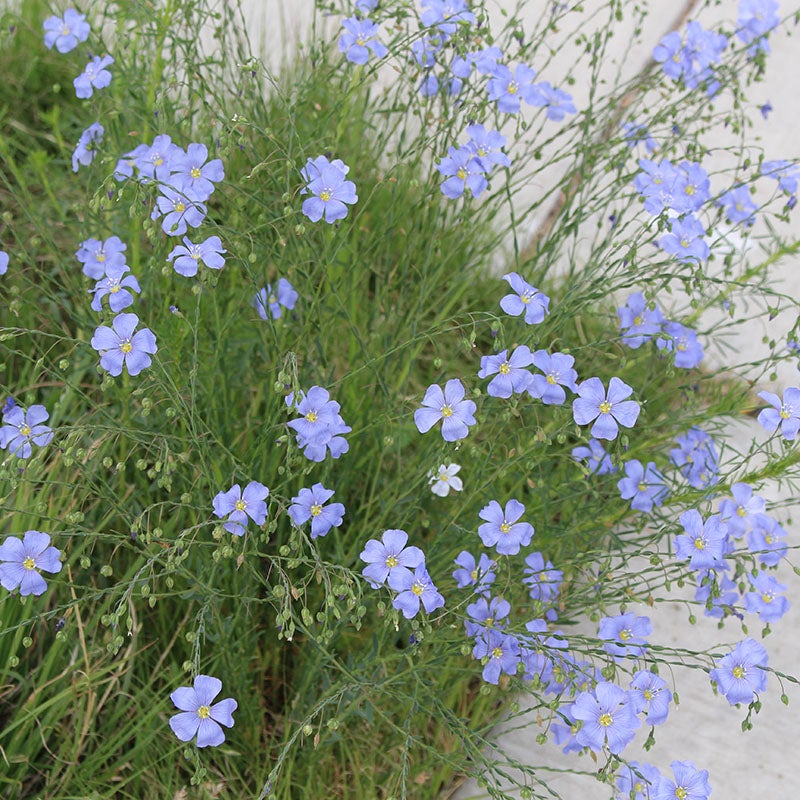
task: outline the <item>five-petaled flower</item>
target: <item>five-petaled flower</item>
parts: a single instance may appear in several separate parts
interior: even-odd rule
[[[611,377],[607,393],[599,377],[592,377],[579,384],[577,388],[578,397],[573,400],[573,418],[578,425],[585,425],[595,420],[591,430],[592,436],[601,439],[613,440],[617,437],[620,425],[627,427],[633,427],[639,415],[640,407],[636,401],[626,399],[634,390],[617,377]]]
[[[301,190],[301,194],[309,193],[313,196],[305,200],[302,205],[302,213],[312,221],[316,222],[323,218],[328,224],[344,218],[347,214],[347,204],[355,204],[358,200],[355,183],[345,178],[350,169],[339,159],[330,161],[324,156],[319,156],[315,159],[309,158],[301,174],[307,185]]]
[[[286,278],[279,278],[276,289],[269,283],[266,288],[260,289],[252,299],[251,304],[256,310],[259,316],[264,320],[281,318],[283,309],[292,310],[299,296],[298,293]]]
[[[96,155],[96,145],[102,141],[105,131],[102,125],[98,122],[90,125],[81,135],[72,156],[72,166],[73,172],[78,172],[80,165],[87,166],[93,161]]]
[[[67,53],[77,47],[78,43],[86,41],[90,32],[90,26],[85,20],[85,16],[73,8],[65,10],[64,17],[52,16],[45,20],[43,27],[45,32],[44,43],[47,48],[52,49],[54,45],[59,53]]]
[[[797,436],[800,429],[800,389],[792,387],[786,389],[782,399],[772,392],[763,391],[759,393],[759,397],[769,403],[771,407],[763,409],[758,416],[758,421],[768,432],[773,433],[780,427],[781,434],[785,440],[794,440]]]
[[[338,527],[342,524],[345,508],[343,504],[338,502],[324,505],[334,495],[334,491],[326,488],[320,483],[316,483],[310,489],[302,488],[297,496],[292,498],[292,503],[288,509],[288,513],[294,523],[299,526],[311,519],[311,537],[315,538],[326,535],[332,527]]]
[[[0,449],[8,449],[9,453],[23,459],[30,458],[32,451],[32,445],[43,446],[49,444],[54,435],[52,430],[49,426],[42,424],[50,417],[44,405],[31,405],[26,412],[19,406],[15,404],[3,412],[2,426],[0,430]]]
[[[173,267],[178,274],[187,277],[191,277],[197,274],[200,261],[210,269],[220,270],[225,264],[223,254],[227,252],[223,249],[220,237],[212,236],[199,243],[195,244],[187,237],[183,237],[183,245],[176,245],[167,257],[167,261],[173,261]]]
[[[215,699],[222,689],[222,682],[214,677],[203,675],[196,675],[193,687],[180,687],[170,695],[170,699],[181,712],[171,717],[169,721],[170,727],[180,741],[187,742],[197,736],[196,747],[219,746],[225,741],[225,735],[221,726],[231,727],[235,724],[232,715],[238,706],[237,701],[229,697],[214,704]]]
[[[399,566],[391,571],[388,576],[388,583],[391,589],[399,593],[392,599],[393,607],[402,612],[405,619],[411,619],[418,613],[421,604],[428,614],[445,605],[445,599],[438,591],[426,569],[424,563],[414,569],[413,573],[407,567]]]
[[[542,322],[549,311],[549,297],[528,283],[516,272],[506,274],[503,278],[509,283],[513,293],[504,296],[500,302],[501,308],[509,315],[518,316],[524,313],[524,319],[527,324],[537,324]]]
[[[388,529],[382,534],[381,541],[369,540],[360,555],[361,560],[367,564],[362,573],[373,588],[378,588],[385,583],[391,572],[397,568],[404,568],[408,570],[424,567],[425,561],[423,552],[416,546],[406,546],[408,535],[405,531],[397,529]]]
[[[237,536],[244,536],[249,517],[259,526],[263,525],[266,519],[267,509],[266,499],[269,495],[269,489],[260,483],[252,480],[243,491],[239,484],[235,484],[232,488],[225,492],[219,492],[213,499],[214,512],[217,517],[226,519],[223,525],[225,530]]]
[[[441,464],[436,474],[432,471],[428,473],[428,478],[431,485],[431,491],[438,496],[443,497],[447,496],[452,488],[453,491],[461,491],[463,487],[462,481],[457,475],[461,468],[460,465],[452,463],[448,465]]]
[[[422,401],[422,408],[417,409],[414,414],[414,421],[420,433],[426,433],[440,420],[442,420],[442,436],[445,441],[453,442],[465,438],[468,434],[468,428],[476,422],[474,415],[477,406],[472,400],[464,399],[466,391],[460,380],[451,378],[446,384],[444,391],[436,384],[430,385]]]
[[[510,499],[503,510],[497,501],[493,500],[481,510],[478,516],[486,522],[478,527],[478,533],[484,545],[488,547],[495,546],[498,553],[505,555],[514,555],[518,553],[521,547],[528,546],[534,534],[534,527],[528,522],[518,522],[525,511],[525,506],[515,499]]]
[[[152,363],[151,355],[157,352],[156,338],[148,327],[135,332],[140,319],[133,313],[124,313],[116,316],[112,321],[112,327],[100,326],[96,329],[91,340],[91,346],[100,353],[100,366],[114,376],[120,376],[124,365],[131,376],[137,375]]]
[[[709,672],[710,679],[716,683],[719,690],[726,698],[731,705],[744,702],[749,703],[755,699],[755,693],[766,690],[768,655],[766,649],[758,642],[751,638],[747,638],[735,646],[733,651],[719,660],[716,667]]]
[[[94,89],[101,89],[106,87],[110,84],[112,77],[112,73],[105,68],[114,63],[114,59],[108,55],[101,57],[96,55],[86,66],[83,73],[76,77],[73,82],[76,92],[77,97],[83,99],[89,98],[92,96]]]
[[[6,538],[0,545],[0,585],[10,591],[19,588],[20,595],[41,595],[47,588],[46,582],[40,573],[40,569],[50,573],[59,573],[62,567],[59,550],[50,545],[50,536],[46,533],[29,529],[24,535],[22,540],[13,536]]]

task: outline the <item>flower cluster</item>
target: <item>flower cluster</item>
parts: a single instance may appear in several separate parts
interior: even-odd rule
[[[450,199],[456,199],[462,196],[465,189],[469,189],[473,197],[479,196],[489,185],[486,178],[495,166],[509,167],[512,163],[502,150],[506,142],[506,138],[496,131],[487,131],[483,125],[475,123],[469,126],[466,131],[469,137],[467,143],[457,148],[450,146],[446,157],[436,164],[437,169],[445,179],[441,186],[442,193]]]
[[[304,452],[305,457],[312,461],[319,462],[324,461],[328,450],[334,460],[349,450],[349,445],[343,434],[349,433],[352,429],[346,425],[339,413],[340,405],[331,399],[327,390],[318,386],[312,386],[307,393],[300,392],[299,400],[292,395],[287,396],[286,401],[287,406],[296,410],[301,416],[287,423],[295,432],[297,444]]]
[[[720,84],[714,71],[713,65],[719,62],[728,42],[726,35],[703,29],[698,21],[690,21],[687,25],[685,41],[679,31],[673,31],[663,37],[653,52],[653,58],[662,65],[662,69],[665,75],[674,81],[682,81],[690,90],[704,85],[708,95],[712,97],[720,90]]]

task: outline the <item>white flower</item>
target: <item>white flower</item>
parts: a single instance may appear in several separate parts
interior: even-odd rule
[[[461,479],[456,476],[462,467],[456,464],[441,465],[436,474],[432,471],[428,473],[429,482],[433,493],[442,497],[449,495],[450,489],[454,491],[461,491],[463,487]]]

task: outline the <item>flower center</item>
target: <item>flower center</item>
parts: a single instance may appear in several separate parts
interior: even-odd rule
[[[782,419],[787,419],[791,416],[790,412],[785,405],[782,405],[779,414]]]
[[[313,423],[317,420],[317,415],[315,411],[309,411],[305,416],[306,420]]]
[[[599,724],[604,727],[608,727],[612,724],[613,720],[612,716],[607,712],[600,715],[598,719]]]
[[[235,506],[234,506],[237,511],[243,511],[246,509],[247,505],[246,501],[243,499],[239,499],[239,500],[235,502]]]
[[[704,539],[700,537],[696,537],[694,541],[694,547],[698,550],[702,551],[705,549],[706,543]]]
[[[768,592],[763,594],[762,593],[761,598],[763,602],[768,604],[772,602],[774,598],[774,594]]]
[[[322,506],[318,503],[314,503],[310,508],[311,515],[315,517],[320,515],[322,510]]]
[[[679,800],[684,800],[689,795],[686,789],[682,787],[676,787],[675,792],[675,797]]]
[[[528,304],[531,300],[532,298],[530,294],[526,292],[521,295],[520,294],[520,299],[523,304]]]
[[[109,289],[110,293],[118,293],[122,287],[119,285],[119,282],[109,278],[108,286],[109,284]]]
[[[197,261],[201,258],[201,255],[199,245],[194,245],[190,250],[191,258]]]
[[[327,189],[323,189],[319,194],[319,198],[324,202],[330,201],[332,194],[331,190]]]
[[[745,677],[746,671],[743,665],[738,665],[733,668],[732,673],[735,679],[741,679]]]
[[[636,326],[640,326],[643,324],[644,320],[642,316],[636,316],[633,321],[633,325]]]
[[[197,712],[199,719],[205,719],[209,718],[210,714],[210,706],[204,705],[198,708]]]
[[[512,95],[516,94],[518,90],[518,84],[514,81],[510,81],[507,88],[507,92]]]
[[[442,407],[441,412],[442,417],[445,418],[449,417],[453,415],[453,411],[450,405],[446,405]]]
[[[552,373],[551,373],[546,376],[546,380],[548,384],[553,385],[557,384],[558,380],[557,381],[557,376]]]
[[[599,411],[602,413],[609,413],[612,407],[610,403],[606,400],[602,401],[599,406]]]
[[[201,176],[201,172],[200,168],[196,167],[193,167],[190,172],[190,174],[193,179],[197,179]]]
[[[359,36],[356,40],[356,44],[359,46],[364,46],[365,42],[365,40],[361,37]]]
[[[101,263],[103,263],[106,259],[106,258],[105,254],[101,252],[102,253],[98,253],[95,257],[95,260]]]
[[[420,596],[424,591],[425,585],[419,582],[415,581],[411,586],[411,590],[416,596]]]
[[[152,162],[155,166],[161,166],[164,162],[163,158],[159,155],[156,155]]]
[[[694,186],[690,184],[691,185],[687,185],[685,189],[685,193],[690,196],[694,195],[695,191],[695,187]]]
[[[624,641],[626,641],[631,638],[631,631],[628,629],[624,629],[619,632],[619,638]]]
[[[20,426],[19,431],[21,435],[25,437],[29,436],[31,432],[31,428],[26,424],[24,424]]]
[[[35,562],[32,557],[28,556],[24,560],[21,565],[27,570],[33,570],[35,567]]]
[[[510,372],[510,367],[508,362],[505,362],[500,365],[499,370],[500,373],[506,375]]]
[[[385,565],[391,569],[397,566],[399,562],[395,555],[386,556]]]
[[[654,694],[650,689],[646,689],[643,693],[644,698],[649,701],[653,699],[654,695]]]
[[[505,534],[509,532],[511,527],[511,526],[508,522],[504,520],[502,524],[500,526],[500,531]]]
[[[643,482],[641,482],[637,484],[637,490],[640,492],[645,492],[647,488],[647,484]]]
[[[127,354],[131,352],[133,348],[131,342],[126,340],[120,343],[120,349],[122,353]]]
[[[477,580],[478,576],[479,573],[477,568],[473,570],[472,570],[470,574],[472,580],[475,581]]]
[[[467,170],[463,167],[459,167],[456,174],[459,180],[466,180],[467,176]]]
[[[690,246],[690,242],[687,238],[684,238],[680,239],[680,246],[685,249],[689,247]]]
[[[174,210],[179,213],[181,213],[185,210],[186,206],[182,200],[177,200],[174,206]]]
[[[494,647],[492,651],[492,658],[498,659],[502,657],[503,656],[503,652],[502,648],[498,647]]]
[[[745,507],[739,506],[737,510],[737,514],[741,517],[745,517],[747,515],[747,511]]]

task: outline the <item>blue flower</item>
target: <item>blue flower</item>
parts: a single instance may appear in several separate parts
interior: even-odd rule
[[[566,393],[563,387],[569,388],[573,392],[577,391],[577,372],[573,369],[574,359],[571,355],[556,353],[550,354],[544,350],[537,350],[533,356],[533,363],[543,374],[534,373],[527,390],[531,397],[539,399],[546,405],[562,405],[566,400]]]
[[[511,167],[511,161],[502,150],[506,143],[506,137],[493,130],[487,131],[483,125],[475,123],[468,126],[466,130],[469,140],[466,145],[481,162],[487,174],[494,166]]]
[[[270,318],[277,319],[281,317],[283,308],[290,310],[294,308],[299,295],[288,280],[284,278],[280,278],[277,284],[277,291],[273,291],[272,286],[268,283],[266,288],[262,288],[252,299],[251,304],[256,310],[259,316],[265,321]]]
[[[638,657],[643,655],[648,643],[646,637],[652,633],[652,624],[647,616],[637,616],[632,612],[603,618],[599,623],[598,638],[604,641],[603,649],[617,661],[629,656]]]
[[[311,489],[302,488],[297,496],[292,498],[292,503],[289,507],[287,512],[295,524],[299,526],[311,519],[311,537],[315,538],[326,535],[332,527],[338,527],[342,524],[345,508],[342,503],[325,504],[333,495],[335,491],[327,489],[320,483],[315,483]]]
[[[755,213],[758,209],[757,205],[752,201],[748,186],[737,186],[722,195],[717,202],[718,205],[723,206],[726,214],[727,220],[733,224],[741,223],[747,226],[752,226],[755,222]]]
[[[8,268],[9,258],[8,254],[4,251],[0,251],[0,275],[5,275]]]
[[[339,414],[340,404],[330,399],[328,391],[318,386],[312,386],[306,394],[301,393],[299,401],[296,405],[296,411],[301,415],[299,419],[292,420],[286,424],[295,431],[297,446],[304,450],[304,456],[310,460],[320,462],[324,460],[329,449],[333,458],[338,458],[349,450],[349,445],[342,435],[352,430]],[[287,405],[294,405],[294,398],[292,394],[287,399]]]
[[[688,369],[699,366],[704,356],[703,348],[698,339],[695,331],[677,322],[670,321],[664,324],[662,334],[656,341],[658,349],[674,353],[674,365],[679,368]]]
[[[669,705],[673,698],[672,692],[667,688],[667,683],[664,679],[652,672],[643,670],[636,673],[631,682],[629,690],[636,713],[647,712],[645,722],[651,725],[663,724],[668,717]]]
[[[798,178],[800,178],[800,170],[796,165],[784,160],[776,160],[762,162],[760,173],[764,176],[773,178],[777,180],[780,189],[787,195],[793,196],[797,193],[798,185]]]
[[[487,188],[486,171],[484,163],[468,145],[457,148],[450,146],[448,150],[448,155],[435,165],[437,170],[446,178],[440,188],[442,193],[449,198],[454,199],[461,197],[467,187],[475,198]]]
[[[491,584],[495,581],[496,576],[492,569],[496,564],[485,553],[481,553],[478,561],[467,551],[462,551],[454,561],[458,568],[452,574],[459,588],[464,588],[468,586],[474,586],[474,592],[478,594],[489,594]]]
[[[428,481],[431,486],[431,490],[436,496],[444,497],[448,495],[450,491],[459,492],[463,489],[463,484],[461,478],[457,477],[457,473],[461,470],[461,466],[454,463],[449,465],[441,464],[436,472],[428,471]]]
[[[791,441],[796,439],[800,425],[800,389],[793,387],[785,389],[782,399],[772,392],[762,391],[757,396],[769,403],[771,407],[763,409],[757,417],[758,421],[767,432],[774,433],[779,428],[784,439]]]
[[[550,559],[546,561],[541,553],[537,551],[528,555],[525,560],[526,567],[523,572],[522,583],[528,587],[530,599],[546,604],[553,602],[558,595],[563,578],[563,571],[555,569]]]
[[[533,377],[530,371],[524,369],[534,363],[534,357],[529,348],[523,344],[516,348],[509,358],[507,349],[495,355],[483,356],[481,360],[481,366],[477,377],[484,378],[494,375],[486,390],[488,395],[501,398],[509,398],[515,393],[521,393],[528,389]]]
[[[765,499],[759,495],[754,495],[752,487],[740,481],[731,485],[732,498],[725,498],[720,502],[719,511],[719,516],[727,525],[731,536],[736,537],[744,536],[752,525],[758,522],[757,515],[763,515],[766,507]]]
[[[747,535],[747,542],[750,552],[757,556],[762,566],[775,566],[786,556],[788,548],[784,540],[787,534],[775,519],[765,514],[757,514],[754,518],[751,531]]]
[[[752,591],[744,594],[744,605],[747,612],[757,614],[761,622],[768,623],[777,621],[788,611],[790,604],[786,598],[779,594],[787,589],[786,585],[779,583],[775,577],[761,571],[757,576],[752,573],[748,575]]]
[[[531,93],[530,99],[526,101],[536,107],[546,107],[546,117],[554,122],[562,121],[567,114],[576,114],[576,109],[572,97],[568,92],[554,87],[548,82],[541,82],[533,85],[536,91]]]
[[[513,73],[510,68],[504,65],[497,65],[494,70],[487,86],[489,99],[497,102],[498,110],[505,113],[516,114],[520,112],[522,99],[530,105],[537,105],[540,96],[534,81],[536,74],[534,69],[524,64],[518,64]]]
[[[197,736],[196,744],[198,748],[221,745],[225,740],[225,735],[221,726],[231,727],[235,724],[232,715],[238,706],[237,701],[231,698],[224,699],[216,703],[213,702],[222,689],[222,682],[214,677],[198,674],[194,680],[193,687],[180,687],[169,696],[172,702],[181,712],[171,717],[169,721],[170,727],[180,741],[187,742]]]
[[[594,377],[580,383],[577,388],[578,397],[573,400],[573,418],[578,425],[585,425],[594,421],[590,434],[599,439],[613,440],[618,436],[619,425],[630,428],[634,425],[639,415],[640,407],[636,401],[626,399],[633,392],[632,388],[615,376],[610,379],[608,390],[604,389],[602,382],[599,378]]]
[[[174,260],[173,267],[177,273],[186,277],[191,277],[197,274],[198,266],[200,262],[210,269],[220,269],[225,265],[225,260],[222,254],[226,253],[218,236],[212,236],[195,245],[187,236],[183,240],[184,244],[175,246],[167,257],[168,262]]]
[[[112,327],[100,326],[96,329],[91,340],[91,346],[100,353],[100,366],[114,376],[120,376],[124,365],[131,376],[137,375],[152,363],[150,356],[157,352],[156,338],[148,327],[136,332],[134,331],[140,320],[134,313],[124,313],[116,316],[112,321]]]
[[[196,202],[205,202],[215,190],[215,183],[219,182],[224,179],[224,169],[222,161],[218,159],[208,160],[208,149],[203,143],[190,143],[185,152],[176,146],[171,150],[168,166],[171,173],[167,183],[181,189],[190,199]]]
[[[424,564],[415,568],[414,572],[403,566],[399,566],[389,572],[388,583],[391,588],[398,593],[392,600],[393,607],[400,611],[406,619],[411,619],[418,613],[421,604],[428,614],[445,605],[445,599],[438,591],[426,569]]]
[[[88,239],[82,242],[75,254],[78,261],[83,264],[83,273],[94,280],[100,280],[105,276],[108,268],[112,266],[117,267],[125,267],[126,259],[124,253],[127,247],[117,236],[112,236],[103,241],[96,239]]]
[[[509,283],[513,293],[504,296],[500,301],[500,305],[504,312],[512,316],[518,316],[524,313],[525,322],[530,325],[541,323],[549,310],[549,297],[528,283],[516,272],[505,274],[502,278]]]
[[[692,487],[703,489],[718,482],[719,462],[713,438],[699,428],[693,427],[686,434],[677,436],[675,442],[679,447],[670,451],[671,459]]]
[[[633,349],[637,349],[648,340],[660,332],[664,319],[662,312],[657,306],[649,308],[643,294],[638,292],[630,294],[625,305],[617,309],[618,322],[622,336],[622,342]]]
[[[758,642],[751,638],[747,638],[735,646],[733,651],[717,661],[717,666],[709,672],[710,679],[716,683],[719,690],[732,706],[743,702],[748,703],[755,699],[756,693],[766,689],[768,657],[766,649]]]
[[[395,569],[402,568],[408,570],[424,567],[425,561],[423,552],[416,546],[405,547],[409,537],[405,531],[397,529],[388,529],[382,534],[381,541],[369,540],[360,554],[360,559],[369,565],[361,572],[372,588],[380,588]]]
[[[494,629],[481,629],[476,636],[476,642],[472,651],[473,658],[485,661],[482,676],[483,680],[490,684],[498,685],[500,674],[515,675],[521,659],[520,643],[516,637]]]
[[[710,249],[704,238],[706,231],[701,222],[691,214],[686,214],[684,217],[670,220],[670,231],[658,239],[658,245],[667,253],[673,255],[680,261],[684,263],[695,261],[703,261],[707,259],[710,253]]]
[[[0,448],[7,449],[9,453],[23,459],[29,458],[32,453],[32,444],[40,447],[45,446],[51,442],[54,434],[51,428],[43,423],[49,418],[49,414],[43,405],[32,405],[26,411],[14,403],[8,410],[4,410],[2,422],[0,429]]]
[[[649,134],[645,125],[633,122],[628,122],[621,125],[625,141],[631,149],[641,142],[644,142],[647,153],[654,153],[659,149],[659,145]]]
[[[623,689],[610,682],[602,681],[591,692],[585,691],[580,694],[570,708],[571,715],[584,723],[576,735],[577,741],[583,746],[587,746],[594,752],[601,752],[605,745],[614,755],[619,755],[632,740],[641,724],[632,705],[630,695]]]
[[[650,791],[650,800],[675,800],[679,797],[683,800],[707,800],[712,791],[708,780],[709,774],[707,770],[698,770],[692,761],[673,761],[670,766],[673,772],[674,780],[664,776],[660,776],[654,792]]]
[[[486,522],[478,527],[478,533],[485,547],[496,547],[498,553],[505,555],[516,555],[522,547],[529,545],[534,533],[534,527],[528,522],[518,522],[525,511],[525,506],[515,499],[510,499],[504,510],[497,501],[493,500],[480,511],[479,517]]]
[[[207,212],[205,204],[190,197],[191,191],[190,182],[183,178],[173,179],[173,186],[161,185],[160,190],[161,194],[156,198],[156,202],[151,214],[151,221],[163,216],[161,223],[162,230],[169,236],[183,236],[187,231],[187,226],[194,228],[199,227],[205,219]]]
[[[422,407],[414,411],[414,422],[420,433],[427,433],[440,419],[442,423],[442,436],[445,441],[452,442],[465,438],[469,432],[469,427],[477,422],[473,416],[477,406],[472,400],[464,399],[466,391],[460,380],[451,378],[446,384],[444,391],[436,384],[429,386],[422,401]]]
[[[134,299],[131,291],[139,293],[141,290],[137,280],[132,274],[125,276],[129,270],[127,266],[119,266],[109,265],[106,269],[105,277],[97,281],[96,285],[90,292],[95,293],[90,307],[96,311],[100,311],[102,307],[102,297],[109,296],[109,309],[116,314],[134,303]]]
[[[660,772],[654,766],[647,764],[642,764],[636,761],[631,761],[625,764],[621,764],[615,781],[616,795],[616,800],[652,800],[654,789],[661,777]]]
[[[775,0],[740,0],[739,5],[737,22],[739,27],[736,32],[737,37],[746,44],[752,44],[748,51],[751,57],[756,55],[760,50],[769,55],[770,51],[766,36],[769,32],[779,24],[780,18],[778,13],[779,3]]]
[[[618,468],[614,467],[610,457],[604,448],[601,442],[594,438],[590,438],[586,446],[580,446],[572,449],[571,455],[576,461],[584,462],[590,474],[602,475],[616,472]]]
[[[243,492],[239,484],[235,484],[232,488],[225,492],[219,492],[212,501],[215,515],[220,518],[225,519],[223,526],[225,530],[237,536],[245,535],[249,517],[258,527],[266,522],[267,508],[266,499],[269,495],[269,489],[257,481],[252,481],[247,484]]]
[[[168,183],[178,160],[186,155],[181,147],[173,143],[169,135],[162,134],[155,137],[151,145],[142,144],[128,153],[118,162],[114,177],[130,177],[134,166],[138,171],[139,182],[146,183],[154,180],[164,183]]]
[[[420,20],[423,26],[429,27],[436,26],[446,37],[456,34],[458,21],[473,25],[476,21],[475,15],[468,8],[466,0],[422,0],[423,10],[420,15]]]
[[[689,559],[689,568],[694,569],[718,569],[724,567],[724,558],[729,551],[728,527],[720,520],[719,515],[712,515],[704,523],[699,512],[695,509],[690,509],[682,514],[679,518],[685,532],[676,537],[674,543],[675,554],[678,559]]]
[[[72,166],[73,172],[77,172],[80,165],[88,166],[93,161],[96,155],[96,145],[101,142],[104,134],[104,127],[97,122],[89,126],[80,136],[75,150],[72,156]]]
[[[106,87],[110,84],[112,77],[112,73],[105,68],[114,63],[114,59],[108,55],[102,57],[96,56],[88,63],[83,72],[77,77],[73,81],[77,97],[83,99],[91,97],[94,89],[101,89]]]
[[[41,570],[54,574],[61,571],[60,550],[50,545],[50,538],[48,534],[29,529],[24,535],[22,540],[13,536],[7,537],[0,545],[0,585],[10,591],[18,588],[21,596],[43,594],[48,586],[40,573]]]
[[[309,193],[313,195],[302,203],[302,213],[315,223],[324,217],[325,222],[330,223],[345,218],[348,212],[347,205],[356,203],[358,199],[355,184],[345,178],[350,169],[339,158],[331,162],[324,156],[319,156],[315,159],[309,158],[301,173],[307,185],[301,190],[301,194]]]
[[[656,468],[654,462],[648,462],[646,469],[637,459],[625,462],[625,469],[626,477],[618,481],[618,486],[622,499],[631,499],[631,508],[647,513],[651,512],[654,505],[661,506],[668,493],[664,478]]]
[[[376,39],[379,25],[369,20],[353,17],[342,20],[342,25],[345,30],[338,42],[338,48],[345,56],[348,61],[362,66],[368,61],[370,51],[379,59],[383,58],[388,52],[386,46]]]
[[[86,41],[90,32],[90,26],[85,20],[85,15],[78,13],[76,9],[70,8],[65,11],[63,17],[52,16],[45,20],[43,27],[45,32],[44,43],[47,48],[52,49],[54,45],[59,53],[67,53],[77,47],[78,43]]]

